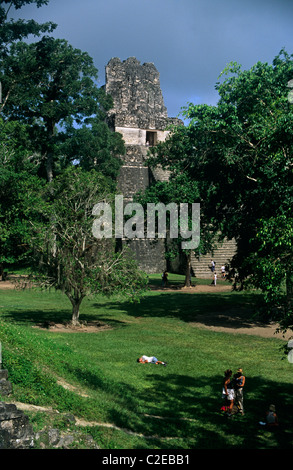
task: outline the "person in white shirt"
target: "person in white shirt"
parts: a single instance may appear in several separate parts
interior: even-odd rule
[[[158,359],[154,356],[150,356],[142,355],[141,357],[137,359],[137,362],[142,363],[146,363],[161,364],[165,366],[166,366],[167,363],[166,362],[158,361]]]

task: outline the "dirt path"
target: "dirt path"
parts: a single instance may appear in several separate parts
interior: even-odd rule
[[[102,422],[94,421],[88,421],[75,417],[75,426],[86,427],[96,427],[96,426],[114,429],[124,432],[129,435],[140,437],[147,439],[154,439],[167,440],[178,439],[178,437],[174,436],[173,437],[152,435],[145,435],[141,433],[133,432],[126,428],[119,427],[111,423]],[[9,402],[14,404],[17,408],[23,411],[42,412],[50,413],[55,414],[59,414],[59,412],[50,407],[44,407],[13,401],[15,402]],[[196,421],[195,419],[183,418],[164,417],[153,415],[148,414],[144,414],[144,416],[155,419],[159,419],[165,421],[173,420],[188,421]]]

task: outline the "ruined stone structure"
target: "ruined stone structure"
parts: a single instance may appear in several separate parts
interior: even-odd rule
[[[125,202],[130,202],[137,192],[145,189],[155,180],[168,180],[168,172],[163,171],[159,168],[152,171],[145,164],[148,148],[166,139],[168,132],[167,128],[170,124],[183,125],[178,118],[169,118],[164,102],[160,85],[159,74],[154,64],[150,63],[141,64],[136,58],[131,57],[122,62],[119,58],[112,58],[106,66],[106,76],[105,91],[113,97],[114,105],[108,116],[108,122],[111,129],[122,134],[126,149],[126,154],[123,158],[123,163],[118,180],[118,192],[123,195]],[[139,263],[140,267],[148,273],[156,273],[161,272],[166,268],[165,251],[165,239],[153,240],[134,239],[123,243],[128,243]],[[193,272],[199,277],[207,277],[211,275],[208,265],[210,254],[204,260],[192,259]],[[218,265],[232,256],[231,248],[235,246],[223,244],[219,252],[214,254]]]
[[[0,368],[0,395],[3,396],[10,395],[8,394],[12,393],[12,385],[10,381],[8,379],[8,371],[9,370]],[[1,342],[0,344],[0,349],[1,347]]]
[[[0,449],[29,449],[34,447],[34,435],[32,425],[31,425],[27,416],[13,404],[0,402]]]
[[[132,57],[122,62],[119,58],[112,58],[106,67],[106,93],[112,95],[114,106],[108,117],[109,126],[115,131],[121,133],[125,142],[126,154],[123,158],[123,163],[118,180],[118,192],[123,195],[125,202],[130,202],[136,193],[147,188],[153,180],[163,180],[168,178],[168,173],[158,169],[152,172],[145,164],[148,149],[160,141],[164,141],[168,134],[167,127],[172,124],[181,122],[175,118],[168,118],[161,91],[158,71],[152,63],[141,64],[136,58]],[[164,240],[152,240],[134,239],[127,242],[134,253],[142,269],[149,273],[162,272],[166,267]]]

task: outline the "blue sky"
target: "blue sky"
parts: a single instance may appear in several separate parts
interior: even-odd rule
[[[190,102],[196,104],[202,103],[216,104],[218,98],[214,86],[221,72],[230,61],[237,61],[245,70],[259,61],[270,63],[283,47],[289,54],[293,54],[293,0],[124,0],[50,0],[48,5],[38,9],[31,5],[18,11],[16,15],[25,18],[33,18],[39,22],[52,21],[59,24],[53,36],[68,40],[73,46],[89,53],[99,71],[99,84],[103,86],[105,79],[105,66],[112,57],[118,57],[123,60],[134,55],[141,63],[153,62],[160,74],[160,82],[169,117],[176,117],[182,108]]]

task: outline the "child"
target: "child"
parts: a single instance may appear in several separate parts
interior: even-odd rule
[[[275,405],[271,405],[270,404],[269,409],[266,413],[266,423],[268,427],[277,426],[278,426],[278,419],[277,415],[275,411]]]
[[[270,405],[268,410],[266,413],[266,422],[261,422],[261,421],[258,423],[269,428],[278,426],[278,419],[275,408],[275,405],[271,404],[273,405]]]
[[[222,265],[221,268],[221,275],[224,280],[226,278],[225,265]]]

